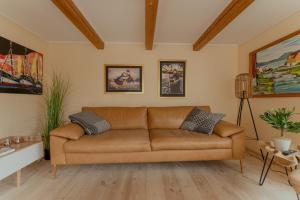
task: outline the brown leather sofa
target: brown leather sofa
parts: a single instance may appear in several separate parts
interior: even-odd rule
[[[245,150],[245,141],[243,129],[235,125],[228,122],[222,121],[217,124],[214,129],[214,134],[210,135],[181,130],[180,127],[187,116],[194,107],[192,106],[183,106],[181,107],[84,107],[82,111],[92,111],[105,118],[111,125],[111,130],[99,135],[93,136],[84,135],[84,130],[76,124],[71,123],[56,129],[51,132],[50,140],[51,148],[51,163],[53,167],[53,172],[55,177],[57,165],[80,164],[105,163],[131,163],[154,162],[188,161],[211,160],[240,160],[241,168]],[[199,106],[203,109],[210,111],[209,106]]]

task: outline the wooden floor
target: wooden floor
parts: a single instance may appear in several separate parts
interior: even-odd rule
[[[240,174],[239,161],[215,161],[193,162],[167,163],[149,164],[93,165],[67,166],[59,168],[57,178],[52,180],[49,162],[43,161],[34,164],[29,167],[25,168],[22,174],[23,182],[20,188],[15,188],[15,176],[11,176],[0,182],[0,200],[101,200],[203,200],[264,200],[268,199],[273,200],[296,200],[296,196],[292,188],[288,186],[286,176],[280,173],[272,171],[263,186],[258,186],[258,180],[262,164],[259,160],[251,156],[247,156],[245,162],[245,170],[244,175]]]

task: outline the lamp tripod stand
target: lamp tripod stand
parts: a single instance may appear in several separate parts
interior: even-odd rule
[[[256,126],[254,119],[252,110],[251,105],[249,99],[246,95],[246,91],[243,90],[240,99],[239,109],[237,119],[237,125],[239,126],[241,125],[242,113],[244,105],[244,101],[246,100],[248,105],[252,121],[253,126],[255,131],[256,140],[259,141],[259,138]],[[260,151],[262,158],[263,159],[264,159],[264,155],[261,148],[260,147]]]

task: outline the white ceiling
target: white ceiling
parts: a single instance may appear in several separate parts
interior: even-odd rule
[[[300,10],[300,0],[255,0],[255,2],[253,3],[233,21],[211,42],[216,43],[235,43],[240,44],[248,40],[261,33],[285,19]]]
[[[0,14],[9,18],[25,28],[35,33],[45,40],[52,41],[86,41],[85,37],[69,21],[56,7],[50,0],[0,0]]]
[[[231,0],[160,0],[159,3],[155,38],[155,42],[166,43],[193,43],[206,29],[228,4]],[[144,42],[144,36],[145,0],[74,0],[74,2],[105,42]],[[0,14],[9,18],[17,23],[48,41],[88,41],[56,7],[50,0],[0,0]],[[256,0],[246,10],[220,33],[211,43],[234,44],[240,44],[248,40],[257,35],[291,15],[300,10],[300,0]]]
[[[160,0],[158,7],[157,23],[155,39],[156,42],[184,43],[191,43],[195,42],[198,38],[214,20],[225,8],[231,0]]]
[[[144,31],[145,9],[145,0],[72,0],[76,4],[83,14],[93,26],[98,34],[102,37],[104,41],[123,42],[144,42]]]

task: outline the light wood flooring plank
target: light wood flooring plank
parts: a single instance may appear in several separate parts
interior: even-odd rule
[[[116,164],[64,166],[58,168],[57,179],[51,178],[51,169],[49,161],[42,161],[34,164],[22,170],[22,185],[18,189],[15,184],[15,176],[11,176],[1,181],[0,182],[0,200],[91,200],[203,200],[280,200],[296,200],[296,195],[292,188],[288,185],[286,176],[280,173],[274,172],[274,170],[283,170],[277,167],[273,167],[263,186],[258,186],[258,181],[262,165],[262,161],[248,155],[245,160],[245,173],[241,174],[239,170],[239,161],[213,161],[191,162],[135,164]]]

